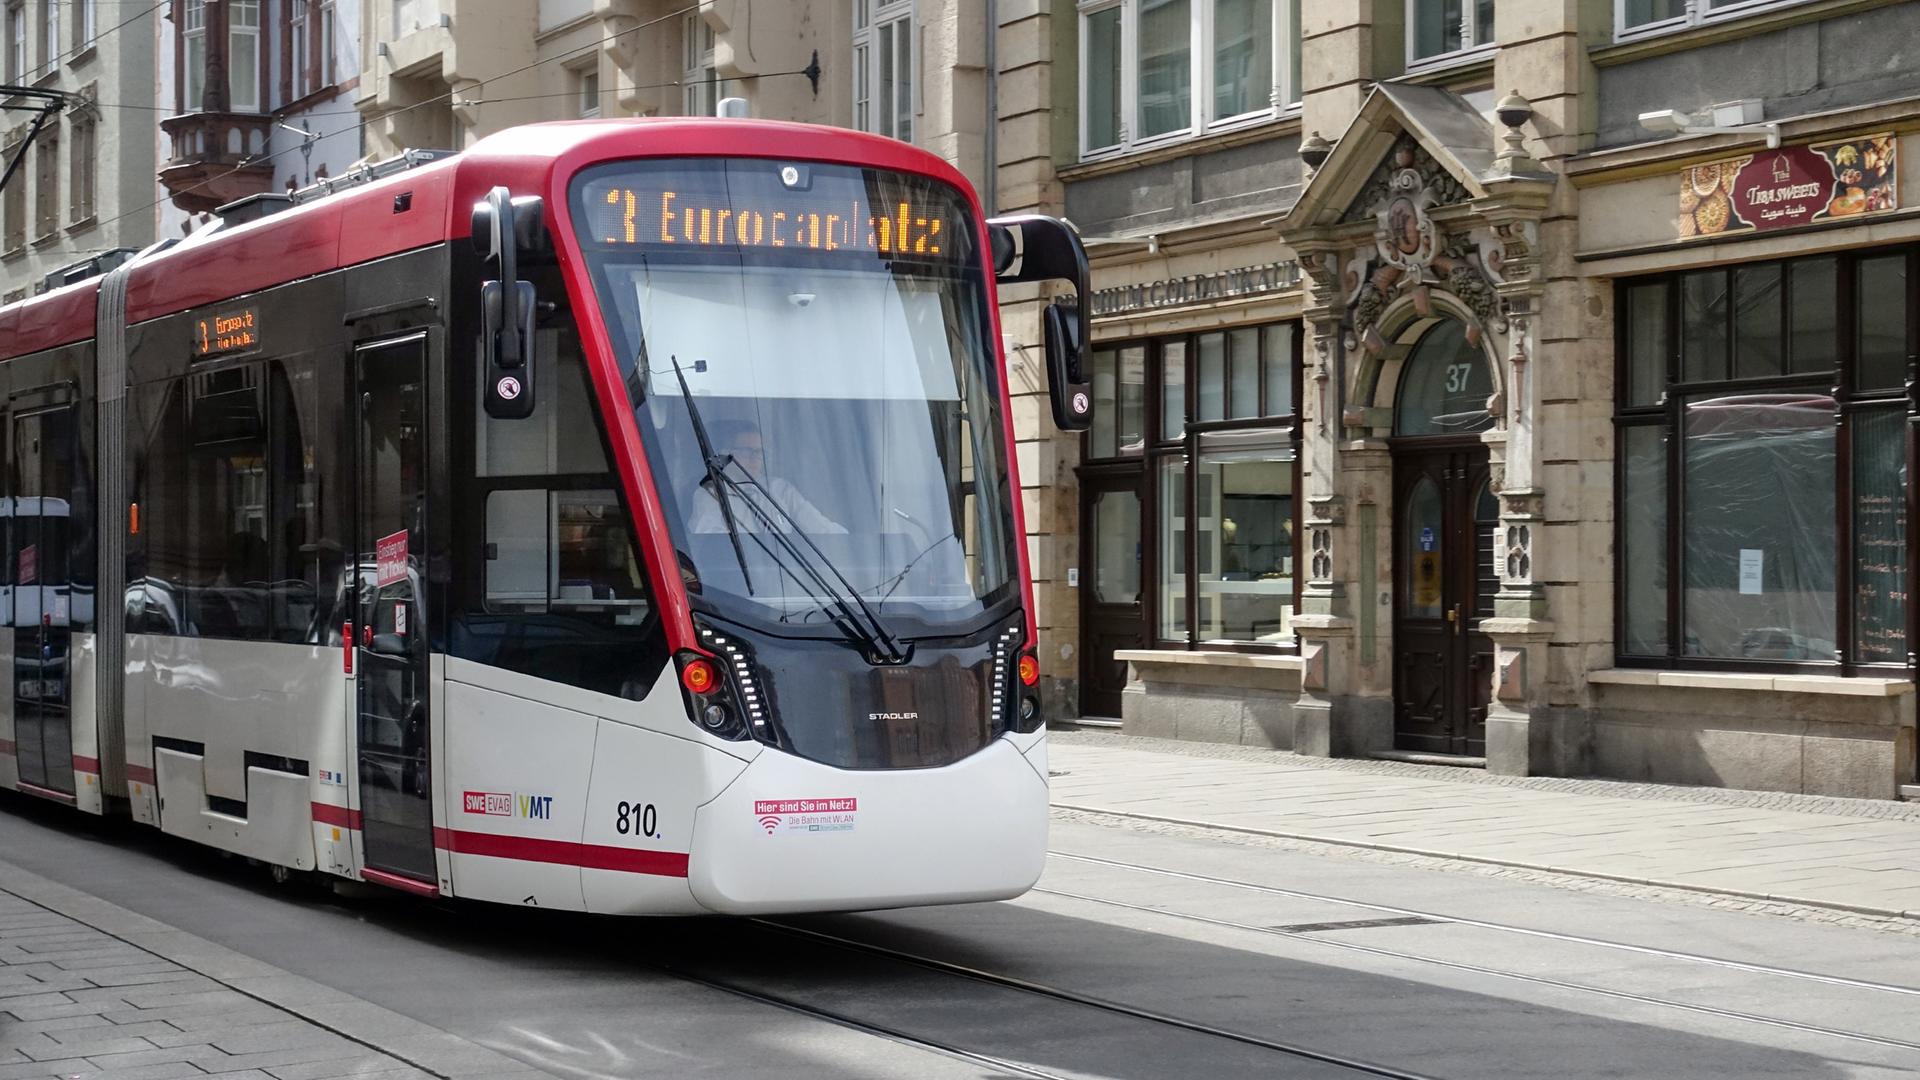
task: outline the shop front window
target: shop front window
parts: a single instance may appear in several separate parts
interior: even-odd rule
[[[1148,608],[1154,636],[1164,645],[1188,648],[1292,647],[1299,583],[1296,558],[1298,524],[1297,323],[1274,324],[1168,337],[1095,349],[1091,377],[1099,407],[1084,449],[1089,466],[1108,471],[1139,468],[1150,537],[1149,568],[1142,576],[1152,593]],[[1093,519],[1093,551],[1100,551],[1102,522]]]
[[[1910,665],[1907,516],[1914,496],[1908,470],[1911,422],[1920,412],[1907,388],[1916,324],[1914,250],[1894,250],[1707,269],[1628,282],[1621,285],[1618,426],[1619,653],[1623,661],[1712,666],[1815,664],[1851,670],[1870,665]]]

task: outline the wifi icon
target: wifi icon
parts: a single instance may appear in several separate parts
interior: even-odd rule
[[[767,815],[759,818],[760,823],[768,835],[773,834],[777,829],[781,820],[778,816],[772,815]]]

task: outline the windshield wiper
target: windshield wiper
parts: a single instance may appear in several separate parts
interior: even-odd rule
[[[737,459],[728,458],[727,462],[747,478],[744,484],[721,472],[719,479],[738,494],[743,504],[756,516],[763,532],[771,535],[828,602],[820,606],[842,630],[854,636],[875,658],[891,663],[903,662],[908,655],[904,646],[894,637],[834,563],[804,531],[791,515]],[[752,537],[776,562],[780,561],[756,532]],[[813,559],[789,538],[789,534],[798,536],[812,553]],[[839,584],[839,590],[818,569],[823,566]],[[864,623],[853,614],[856,606],[865,618]],[[777,522],[762,502],[780,515]],[[748,490],[749,486],[761,493],[757,500]]]
[[[670,354],[670,360],[679,383],[692,428],[698,443],[706,473],[702,486],[708,487],[719,506],[726,529],[749,595],[755,592],[731,503],[724,470],[729,457],[723,458],[715,454],[703,420],[694,401],[676,354]],[[650,363],[643,338],[636,364],[637,370]]]

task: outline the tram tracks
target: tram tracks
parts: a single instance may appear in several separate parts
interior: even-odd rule
[[[1480,964],[1329,937],[1315,930],[1260,925],[1050,887],[1035,887],[1033,893],[1235,931],[1311,943],[1316,946],[1392,960],[1434,966],[1475,975],[1779,1029],[1910,1052],[1920,1052],[1920,1043],[1869,1033],[1503,969]],[[1457,916],[1108,859],[1054,852],[1054,858],[1274,895],[1279,897],[1379,912],[1412,923],[1450,924],[1715,967],[1744,973],[1808,981],[1836,987],[1907,996],[1920,996],[1920,988],[1801,970]]]
[[[1049,858],[1199,883],[1221,886],[1290,899],[1378,912],[1385,915],[1441,923],[1710,966],[1746,973],[1787,978],[1846,988],[1920,997],[1920,987],[1833,975],[1583,935],[1520,926],[1402,906],[1352,899],[1223,877],[1104,858],[1056,851],[1049,853]]]
[[[828,949],[925,971],[1101,1014],[1127,1023],[1139,1023],[1270,1054],[1307,1066],[1335,1070],[1331,1075],[1380,1077],[1389,1080],[1436,1080],[1431,1076],[1132,1005],[1080,992],[775,919],[757,918],[746,921],[765,932]],[[660,967],[671,976],[737,997],[952,1058],[1039,1080],[1064,1080],[1088,1074],[1079,1068],[1058,1072],[1005,1053],[971,1049],[954,1040],[911,1031],[902,1026],[860,1015],[854,1009],[829,1006],[751,985],[751,980],[719,975],[675,962]]]

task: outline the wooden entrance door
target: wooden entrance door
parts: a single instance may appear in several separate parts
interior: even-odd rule
[[[1480,620],[1491,616],[1499,579],[1492,552],[1499,507],[1490,487],[1487,451],[1476,444],[1395,450],[1395,582],[1395,748],[1403,750],[1482,757],[1485,751],[1485,721],[1491,694],[1492,642],[1477,629]]]
[[[1119,718],[1128,665],[1113,658],[1115,650],[1145,647],[1146,631],[1143,591],[1140,472],[1137,468],[1119,471],[1085,472],[1081,477],[1082,566],[1084,570],[1080,588],[1081,612],[1081,715],[1102,718]]]

